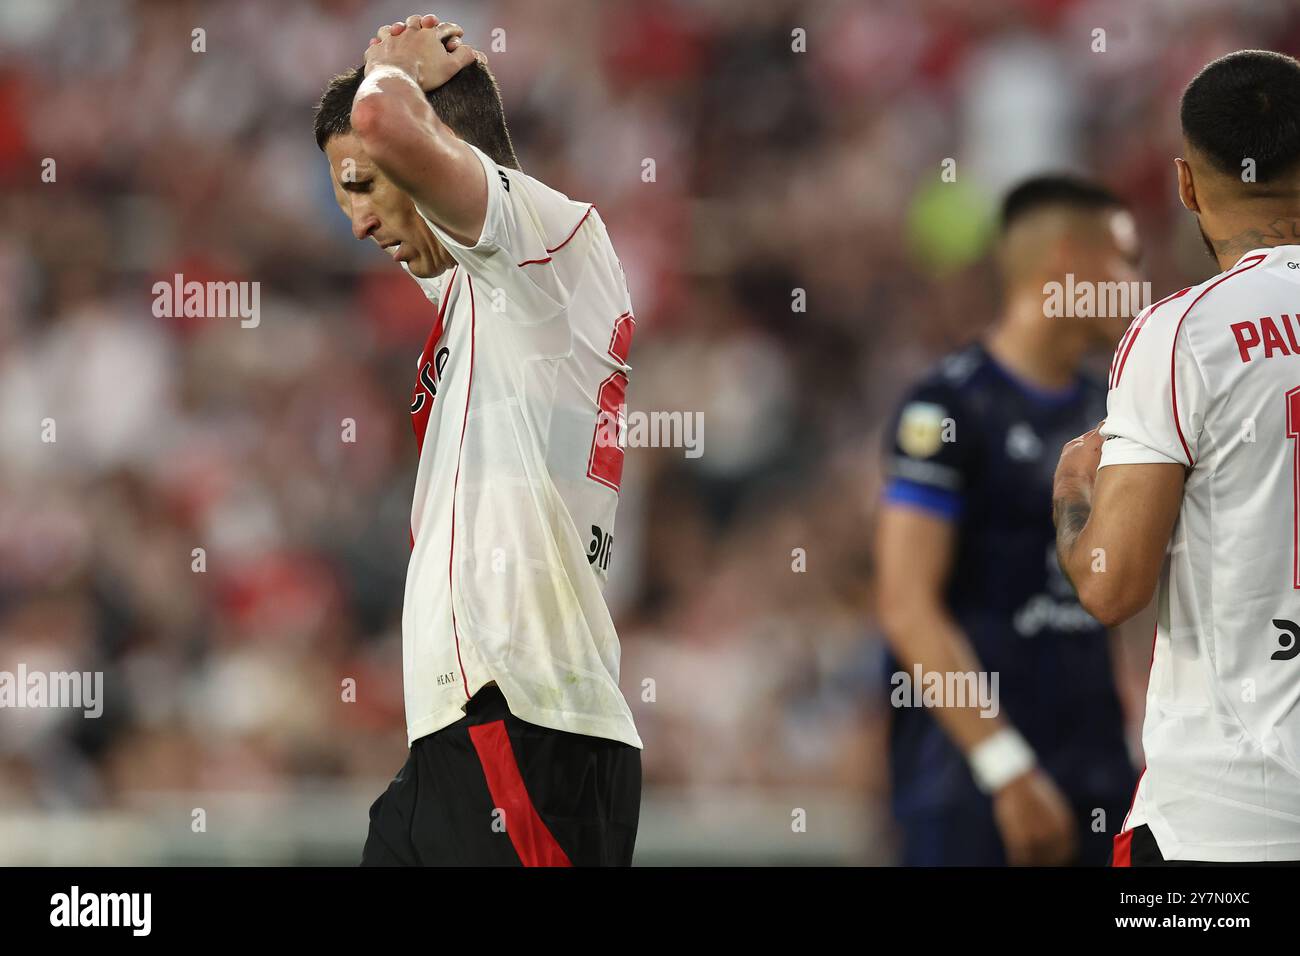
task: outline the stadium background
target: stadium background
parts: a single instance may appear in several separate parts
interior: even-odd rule
[[[357,62],[373,29],[417,11],[407,2],[8,0],[0,7],[0,648],[0,669],[104,670],[107,704],[99,721],[59,710],[0,710],[0,863],[354,863],[365,831],[365,810],[404,759],[399,620],[416,452],[406,416],[415,361],[431,320],[425,299],[375,248],[352,241],[311,136],[310,110],[327,76]],[[703,413],[704,456],[690,460],[677,448],[628,452],[609,595],[624,646],[623,683],[644,740],[646,789],[638,863],[889,862],[893,856],[882,754],[887,705],[878,676],[869,546],[882,422],[906,381],[990,320],[995,291],[987,273],[988,216],[1002,188],[1026,173],[1066,167],[1095,173],[1136,205],[1155,298],[1214,271],[1173,191],[1177,94],[1199,66],[1237,47],[1298,48],[1300,13],[1284,2],[827,0],[823,2],[506,0],[434,5],[478,46],[503,27],[507,51],[490,54],[525,171],[601,209],[626,269],[638,318],[630,408]],[[260,281],[262,323],[152,317],[151,285],[174,275]],[[57,443],[36,440],[44,417],[57,420]],[[357,420],[357,443],[339,442],[342,418]],[[207,549],[207,573],[191,572],[191,548]],[[957,160],[957,183],[939,182],[943,159]],[[57,182],[40,181],[43,158],[57,160]],[[339,699],[345,677],[357,679],[356,703]],[[791,52],[793,29],[806,30],[808,52]],[[807,810],[807,833],[791,832],[794,809]],[[193,28],[206,30],[206,53],[191,52]],[[207,832],[191,832],[193,809],[206,810]],[[807,571],[792,572],[794,548],[806,549]],[[645,157],[656,160],[656,182],[640,178]],[[658,699],[639,699],[648,676]]]

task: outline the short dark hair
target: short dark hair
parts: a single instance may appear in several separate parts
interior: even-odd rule
[[[1007,193],[1002,204],[1000,218],[1000,230],[1004,236],[1012,225],[1029,214],[1048,207],[1062,207],[1090,211],[1112,208],[1124,208],[1125,204],[1117,195],[1099,184],[1071,174],[1051,174],[1036,176],[1021,182]]]
[[[1190,82],[1182,95],[1180,117],[1183,134],[1188,142],[1207,157],[1220,172],[1239,177],[1244,159],[1254,159],[1255,182],[1266,182],[1294,171],[1300,160],[1300,63],[1293,57],[1271,51],[1242,50],[1219,58],[1206,65]]]
[[[440,119],[462,139],[480,149],[500,166],[516,169],[520,168],[507,127],[499,87],[486,62],[480,58],[462,69],[447,82],[426,94],[426,98]],[[360,67],[332,77],[321,97],[314,116],[314,134],[318,146],[322,151],[331,137],[351,132],[351,105],[365,75]]]

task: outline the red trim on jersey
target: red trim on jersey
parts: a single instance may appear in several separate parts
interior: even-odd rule
[[[1166,297],[1152,305],[1134,321],[1119,346],[1122,353],[1117,351],[1117,360],[1113,372],[1112,388],[1118,385],[1121,376],[1131,350],[1141,328],[1150,317],[1163,305],[1168,302],[1180,297],[1189,291],[1191,287],[1187,287]]]
[[[1120,341],[1114,354],[1110,368],[1110,375],[1109,388],[1114,388],[1118,381],[1117,372],[1127,354],[1128,347],[1136,333],[1151,312],[1163,302],[1163,300],[1138,315],[1126,330]]]
[[[471,308],[470,361],[466,393],[466,404],[458,453],[457,465],[453,487],[451,525],[451,535],[449,551],[449,598],[457,658],[462,678],[462,686],[468,700],[470,696],[459,645],[459,637],[454,608],[454,556],[456,501],[460,466],[472,389],[472,380],[474,364],[474,347],[476,320],[476,311],[472,280],[472,276],[467,271],[467,280],[469,289]]]
[[[1114,837],[1112,867],[1132,867],[1131,856],[1131,848],[1133,831],[1126,831],[1118,834]]]
[[[1113,389],[1118,382],[1117,371],[1127,353],[1127,347],[1136,331],[1145,320],[1147,311],[1137,317],[1126,330],[1117,347],[1110,366],[1108,388]]]
[[[543,264],[551,261],[551,255],[561,249],[571,241],[579,229],[589,216],[594,207],[593,205],[589,205],[582,217],[575,226],[569,235],[560,244],[553,248],[546,248],[547,255],[544,259],[528,260],[518,263],[518,267],[534,264]]]
[[[445,285],[434,325],[431,330],[417,364],[417,377],[412,404],[414,404],[414,397],[423,394],[427,399],[418,411],[412,413],[413,418],[412,423],[417,442],[417,452],[421,451],[434,398],[424,387],[419,374],[427,356],[436,356],[436,344],[443,337],[445,311],[451,297],[450,293],[458,265],[452,271]]]
[[[569,867],[572,863],[538,813],[528,793],[503,720],[468,727],[469,733],[483,768],[494,809],[504,811],[506,833],[524,865],[532,867],[548,866]]]
[[[417,379],[413,395],[425,394],[427,400],[422,405],[419,411],[412,413],[412,424],[417,443],[417,454],[421,453],[434,398],[423,387],[419,373],[424,363],[425,356],[434,353],[436,363],[436,344],[443,336],[445,311],[450,298],[450,292],[459,264],[453,268],[445,285],[435,321],[417,364]],[[413,529],[409,529],[412,552],[414,545]]]
[[[1203,296],[1225,280],[1250,270],[1266,258],[1268,254],[1260,254],[1254,257],[1250,265],[1225,274],[1208,286],[1196,297],[1183,314],[1176,329],[1171,348],[1170,371],[1171,394],[1174,422],[1190,468],[1195,465],[1181,429],[1178,411],[1176,393],[1175,361],[1177,340],[1183,321]]]

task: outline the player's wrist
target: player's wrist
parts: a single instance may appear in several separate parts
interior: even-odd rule
[[[404,61],[392,61],[374,60],[367,63],[364,70],[365,81],[373,85],[386,78],[392,78],[407,82],[413,85],[423,93],[418,64],[408,63]]]
[[[1036,756],[1032,748],[1014,728],[1008,726],[999,730],[973,747],[967,754],[967,761],[977,786],[983,793],[992,795],[1037,766]]]

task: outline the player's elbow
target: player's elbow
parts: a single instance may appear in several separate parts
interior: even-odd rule
[[[1098,572],[1087,574],[1086,579],[1076,583],[1078,596],[1081,606],[1100,623],[1107,627],[1116,627],[1142,611],[1150,601],[1154,590],[1154,582],[1149,584],[1130,577],[1123,577],[1114,573]]]
[[[400,121],[398,114],[400,107],[390,97],[373,94],[356,98],[349,117],[353,132],[358,136],[370,157],[375,159],[395,140]]]
[[[933,617],[939,609],[924,597],[900,588],[883,588],[879,593],[876,607],[878,624],[888,643],[898,652],[911,636],[925,630],[925,622]]]
[[[351,110],[352,129],[361,141],[368,157],[401,187],[420,179],[437,182],[454,161],[454,153],[449,134],[436,124],[427,123],[416,107],[394,96],[386,94],[374,94],[356,99]]]

